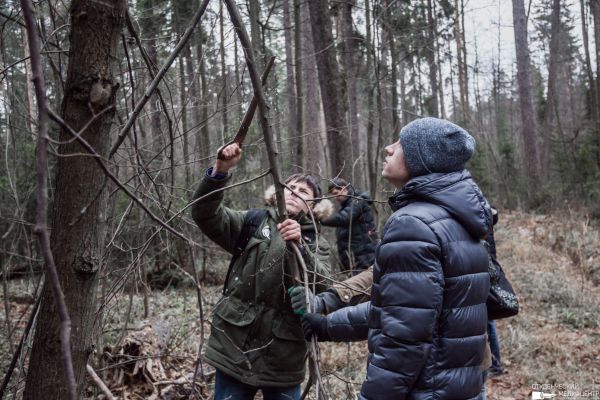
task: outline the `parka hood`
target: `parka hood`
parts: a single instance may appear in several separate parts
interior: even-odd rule
[[[361,199],[367,202],[368,204],[372,204],[373,200],[370,195],[371,194],[367,191],[362,191],[358,189],[354,188],[350,186],[349,188],[348,186],[348,195],[341,205],[344,206],[348,203],[349,200],[353,199],[357,200],[361,200]]]
[[[334,207],[332,202],[328,199],[323,199],[317,203],[313,209],[313,214],[317,220],[321,220],[329,218],[334,212]],[[272,207],[276,207],[276,202],[275,189],[274,185],[270,185],[264,192],[264,201],[265,205]]]
[[[398,192],[389,199],[389,203],[394,211],[416,201],[426,201],[442,207],[464,226],[474,238],[484,238],[488,233],[492,225],[492,216],[491,207],[479,188],[472,178],[470,172],[465,170],[448,173],[434,173],[421,176],[412,179]]]

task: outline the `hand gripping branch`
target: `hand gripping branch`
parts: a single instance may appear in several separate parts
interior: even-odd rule
[[[255,93],[252,99],[250,104],[247,109],[243,119],[239,128],[236,134],[233,139],[224,145],[218,150],[217,155],[217,159],[222,159],[222,152],[224,148],[231,144],[237,143],[241,149],[245,139],[250,125],[253,119],[258,103],[258,99]],[[261,83],[263,87],[266,84],[268,75],[270,72],[274,63],[275,58],[276,57],[272,56],[269,61],[261,77]]]

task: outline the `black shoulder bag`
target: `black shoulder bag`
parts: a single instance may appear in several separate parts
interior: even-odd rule
[[[488,252],[489,261],[488,266],[488,270],[490,277],[490,291],[486,302],[489,320],[496,320],[511,317],[517,315],[519,311],[519,306],[517,296],[511,284],[504,273],[501,266],[492,254],[490,250],[488,242],[483,242]]]

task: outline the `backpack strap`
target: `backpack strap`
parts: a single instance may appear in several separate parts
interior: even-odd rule
[[[239,236],[236,241],[232,254],[224,284],[223,291],[224,295],[227,288],[232,269],[235,263],[245,249],[250,239],[256,231],[269,212],[265,209],[249,209],[245,215],[242,229]]]

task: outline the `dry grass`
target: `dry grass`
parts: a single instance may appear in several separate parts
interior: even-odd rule
[[[600,390],[600,292],[598,288],[598,273],[600,261],[600,241],[597,227],[592,227],[587,219],[572,212],[566,212],[557,217],[539,216],[521,213],[506,213],[501,215],[501,219],[496,231],[499,258],[521,301],[521,312],[516,318],[498,321],[503,361],[508,373],[493,379],[488,385],[490,399],[514,399],[528,398],[533,384],[554,384],[577,385],[576,391],[591,390]],[[594,398],[600,398],[597,393]]]

